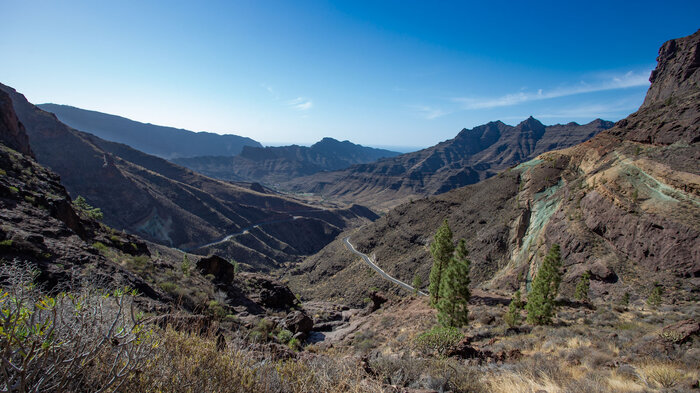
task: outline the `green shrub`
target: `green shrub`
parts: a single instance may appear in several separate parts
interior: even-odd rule
[[[108,247],[102,243],[100,242],[94,242],[91,246],[101,252],[106,252],[108,249]]]
[[[0,247],[11,247],[13,244],[13,240],[11,239],[6,239],[1,241],[0,242]]]
[[[290,331],[286,329],[281,329],[277,334],[277,339],[280,343],[284,344],[288,344],[293,338],[293,333]]]
[[[225,308],[219,302],[215,300],[212,300],[208,302],[207,307],[209,314],[213,316],[215,319],[220,320],[224,319],[228,313],[227,312]]]
[[[458,343],[463,338],[463,334],[457,328],[451,327],[436,326],[430,330],[417,336],[414,341],[414,346],[416,350],[424,354],[429,354],[443,356],[447,351],[451,347]]]
[[[84,197],[79,196],[73,201],[73,205],[77,213],[100,222],[103,218],[103,214],[100,209],[92,206],[88,204]]]

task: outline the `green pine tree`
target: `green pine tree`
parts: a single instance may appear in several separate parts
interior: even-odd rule
[[[447,268],[454,252],[453,235],[449,227],[448,221],[445,219],[443,223],[434,236],[434,240],[430,246],[430,251],[434,261],[430,274],[430,281],[429,285],[430,301],[430,306],[437,306],[440,296],[440,288],[444,272]]]
[[[662,296],[663,290],[659,283],[655,281],[654,286],[654,287],[646,301],[647,305],[654,309],[658,307],[661,304],[662,300]]]
[[[412,285],[414,289],[414,295],[417,295],[420,290],[420,289],[422,286],[422,280],[419,274],[417,272],[414,276],[412,283]]]
[[[444,277],[440,286],[440,296],[437,306],[439,323],[444,326],[459,328],[468,324],[468,303],[470,296],[469,283],[470,285],[470,262],[468,258],[468,253],[464,239],[461,239],[457,247],[455,254],[444,273]]]
[[[575,292],[575,299],[585,302],[589,302],[589,295],[588,295],[590,287],[590,272],[586,271],[581,277],[577,285]]]
[[[512,328],[512,327],[519,326],[521,322],[521,311],[524,306],[521,296],[520,290],[517,290],[513,295],[507,312],[504,316],[504,319],[507,325]]]
[[[555,313],[556,306],[555,301],[561,280],[561,263],[560,248],[558,244],[554,244],[550,249],[534,279],[532,284],[532,288],[528,295],[526,310],[527,310],[527,322],[532,324],[539,325],[551,324],[551,320]]]

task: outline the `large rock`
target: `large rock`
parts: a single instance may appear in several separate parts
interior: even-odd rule
[[[312,329],[314,325],[313,321],[307,314],[302,311],[293,311],[287,315],[283,322],[283,326],[288,330],[294,333],[299,333],[308,334]]]
[[[235,277],[235,266],[223,258],[216,255],[210,255],[212,256],[201,258],[197,263],[197,269],[204,275],[210,274],[214,276],[216,281],[226,284],[232,283]]]

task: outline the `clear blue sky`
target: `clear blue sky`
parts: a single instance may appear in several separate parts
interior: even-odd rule
[[[597,117],[616,121],[634,111],[643,99],[659,47],[664,41],[693,33],[700,27],[700,1],[509,2],[499,1],[356,1],[336,2],[308,1],[51,1],[0,0],[0,81],[21,91],[34,103],[53,102],[106,112],[157,124],[249,136],[264,143],[281,142],[309,143],[328,136],[369,145],[429,146],[454,136],[460,129],[499,119],[514,125],[531,114],[546,124],[574,121],[587,122]]]

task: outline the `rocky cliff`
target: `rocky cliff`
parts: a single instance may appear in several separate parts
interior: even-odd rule
[[[687,37],[667,42],[661,49],[647,99],[638,111],[590,140],[570,148],[546,153],[477,184],[401,205],[372,224],[352,233],[352,239],[361,252],[376,255],[377,265],[396,277],[409,283],[416,273],[427,283],[431,262],[428,245],[443,219],[448,219],[456,238],[466,238],[472,262],[472,285],[508,294],[517,288],[526,289],[549,247],[556,243],[561,246],[564,272],[562,290],[564,296],[572,296],[576,283],[584,272],[591,272],[591,293],[597,298],[616,301],[626,292],[637,298],[645,298],[655,282],[659,282],[671,297],[693,299],[700,289],[700,95],[696,57],[700,36],[700,32]],[[295,287],[309,297],[338,298],[359,302],[371,286],[392,288],[336,241],[303,263],[291,278]],[[359,280],[363,282],[362,286],[342,284]]]
[[[317,193],[327,198],[352,201],[381,209],[387,209],[403,201],[441,193],[481,181],[513,165],[529,160],[546,151],[568,147],[584,141],[602,131],[612,127],[612,123],[599,119],[584,125],[573,123],[562,125],[546,126],[531,117],[516,126],[510,126],[498,121],[479,126],[469,130],[464,129],[454,138],[427,149],[386,159],[373,163],[353,166],[345,170],[304,177],[282,183],[282,187],[298,191]]]

